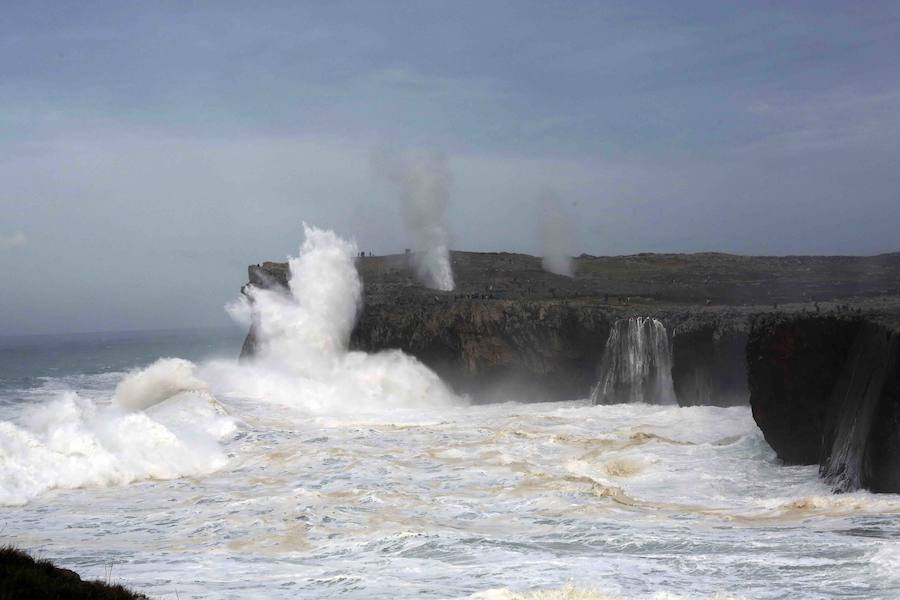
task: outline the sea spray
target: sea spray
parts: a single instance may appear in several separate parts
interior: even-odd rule
[[[308,226],[304,223],[304,240],[298,256],[289,259],[289,287],[287,295],[277,288],[246,287],[244,296],[225,307],[230,315],[241,323],[253,322],[256,329],[256,347],[257,361],[275,369],[311,376],[328,367],[346,351],[361,302],[362,285],[352,258],[356,253],[356,245],[339,238],[335,233]]]
[[[188,360],[174,358],[157,359],[157,361],[145,369],[133,371],[120,381],[115,390],[114,400],[118,406],[130,410],[142,410],[159,403],[179,393],[187,391],[208,391],[208,385],[196,376],[196,366]]]
[[[657,319],[646,317],[633,317],[616,321],[610,332],[603,355],[600,368],[600,380],[592,394],[593,404],[608,404],[642,402],[650,404],[677,404],[672,378],[672,352],[670,340],[664,324]]]
[[[212,363],[204,367],[204,378],[212,382],[218,394],[275,402],[318,414],[355,414],[359,411],[377,412],[390,408],[444,406],[460,402],[438,376],[414,358],[396,350],[371,354],[349,350],[349,341],[362,299],[362,284],[353,262],[357,247],[336,234],[303,224],[305,239],[298,256],[289,260],[290,275],[288,291],[248,286],[243,297],[228,307],[229,314],[243,323],[254,322],[258,348],[253,359],[236,366],[231,363]]]
[[[0,505],[23,504],[49,489],[94,486],[121,485],[144,479],[167,479],[208,474],[224,466],[228,460],[218,442],[234,433],[235,425],[208,393],[196,391],[204,385],[194,377],[191,362],[166,359],[125,377],[111,403],[101,404],[72,392],[63,392],[53,401],[32,407],[23,414],[19,422],[0,421]]]
[[[571,217],[566,207],[555,194],[548,190],[539,197],[538,213],[539,235],[543,251],[542,266],[545,271],[571,278],[574,274],[574,267],[572,256],[575,245],[574,238],[574,228]]]
[[[449,199],[449,191],[452,178],[445,157],[437,152],[417,151],[399,152],[381,151],[373,153],[372,164],[377,174],[391,183],[397,188],[404,218],[408,231],[416,250],[412,257],[417,274],[424,285],[444,291],[452,291],[455,286],[450,258],[448,234],[445,222],[445,214]]]

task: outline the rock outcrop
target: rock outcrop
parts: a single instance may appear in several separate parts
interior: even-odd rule
[[[55,566],[47,560],[36,560],[22,550],[7,546],[0,548],[0,600],[150,600],[147,596],[129,590],[122,586],[96,581],[86,581],[73,571]]]
[[[422,360],[459,392],[470,394],[475,401],[587,398],[599,380],[607,339],[619,320],[647,316],[664,323],[671,345],[671,379],[679,405],[733,405],[750,403],[756,420],[770,444],[786,464],[821,464],[822,474],[838,489],[900,490],[900,437],[900,371],[895,328],[900,322],[900,253],[870,257],[744,257],[718,254],[576,257],[574,278],[543,272],[539,258],[519,254],[452,252],[456,289],[448,293],[424,288],[414,279],[410,256],[360,257],[356,263],[364,284],[364,301],[350,344],[355,348],[373,352],[396,347]],[[250,267],[250,285],[286,288],[288,273],[285,263],[267,263]],[[252,328],[241,354],[253,355],[255,340]]]
[[[750,400],[755,420],[776,453],[786,464],[818,464],[822,475],[837,492],[866,488],[881,491],[900,491],[900,407],[897,381],[900,376],[900,331],[897,326],[856,314],[823,316],[793,315],[768,315],[757,318],[752,325],[747,348]]]
[[[734,406],[747,404],[749,396],[747,376],[746,347],[747,343],[746,318],[737,318],[727,323],[722,323],[721,319],[689,329],[680,330],[676,328],[673,338],[673,357],[672,374],[676,396],[681,406],[705,405]]]

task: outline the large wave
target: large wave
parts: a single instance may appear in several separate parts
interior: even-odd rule
[[[349,350],[349,342],[362,300],[362,284],[355,266],[356,246],[333,233],[303,224],[305,239],[298,256],[289,260],[290,278],[288,291],[248,287],[244,296],[227,308],[234,318],[255,328],[257,347],[254,359],[239,366],[222,362],[207,364],[202,372],[219,394],[277,402],[319,414],[352,414],[408,407],[445,406],[461,402],[433,372],[417,360],[397,350],[371,354]]]
[[[203,388],[202,382],[193,375],[193,364],[177,359],[163,359],[143,370],[131,373],[122,380],[111,403],[99,403],[70,391],[61,393],[54,401],[30,407],[17,423],[0,421],[0,504],[9,505],[21,504],[50,489],[124,484],[147,479],[166,479],[207,474],[220,468],[228,461],[217,442],[235,431],[234,422]]]

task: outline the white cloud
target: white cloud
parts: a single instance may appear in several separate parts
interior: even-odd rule
[[[8,249],[20,247],[24,247],[28,242],[28,237],[23,231],[17,231],[10,234],[0,234],[0,249]]]

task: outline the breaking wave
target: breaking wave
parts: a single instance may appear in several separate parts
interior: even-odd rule
[[[0,505],[20,505],[50,489],[118,485],[149,479],[167,479],[212,473],[228,461],[217,442],[235,432],[235,424],[203,389],[202,382],[192,375],[193,365],[187,361],[164,359],[143,370],[128,375],[119,385],[111,404],[101,404],[72,392],[63,392],[52,402],[31,406],[18,423],[0,421]]]
[[[349,350],[349,341],[362,300],[362,285],[354,263],[356,246],[333,233],[304,224],[305,239],[299,255],[289,260],[290,278],[287,291],[248,287],[243,297],[227,308],[238,322],[252,323],[257,341],[254,359],[235,367],[233,363],[214,362],[204,368],[204,377],[213,383],[217,393],[283,404],[317,414],[352,414],[408,407],[447,406],[461,402],[433,372],[413,357],[396,350],[371,354]]]

